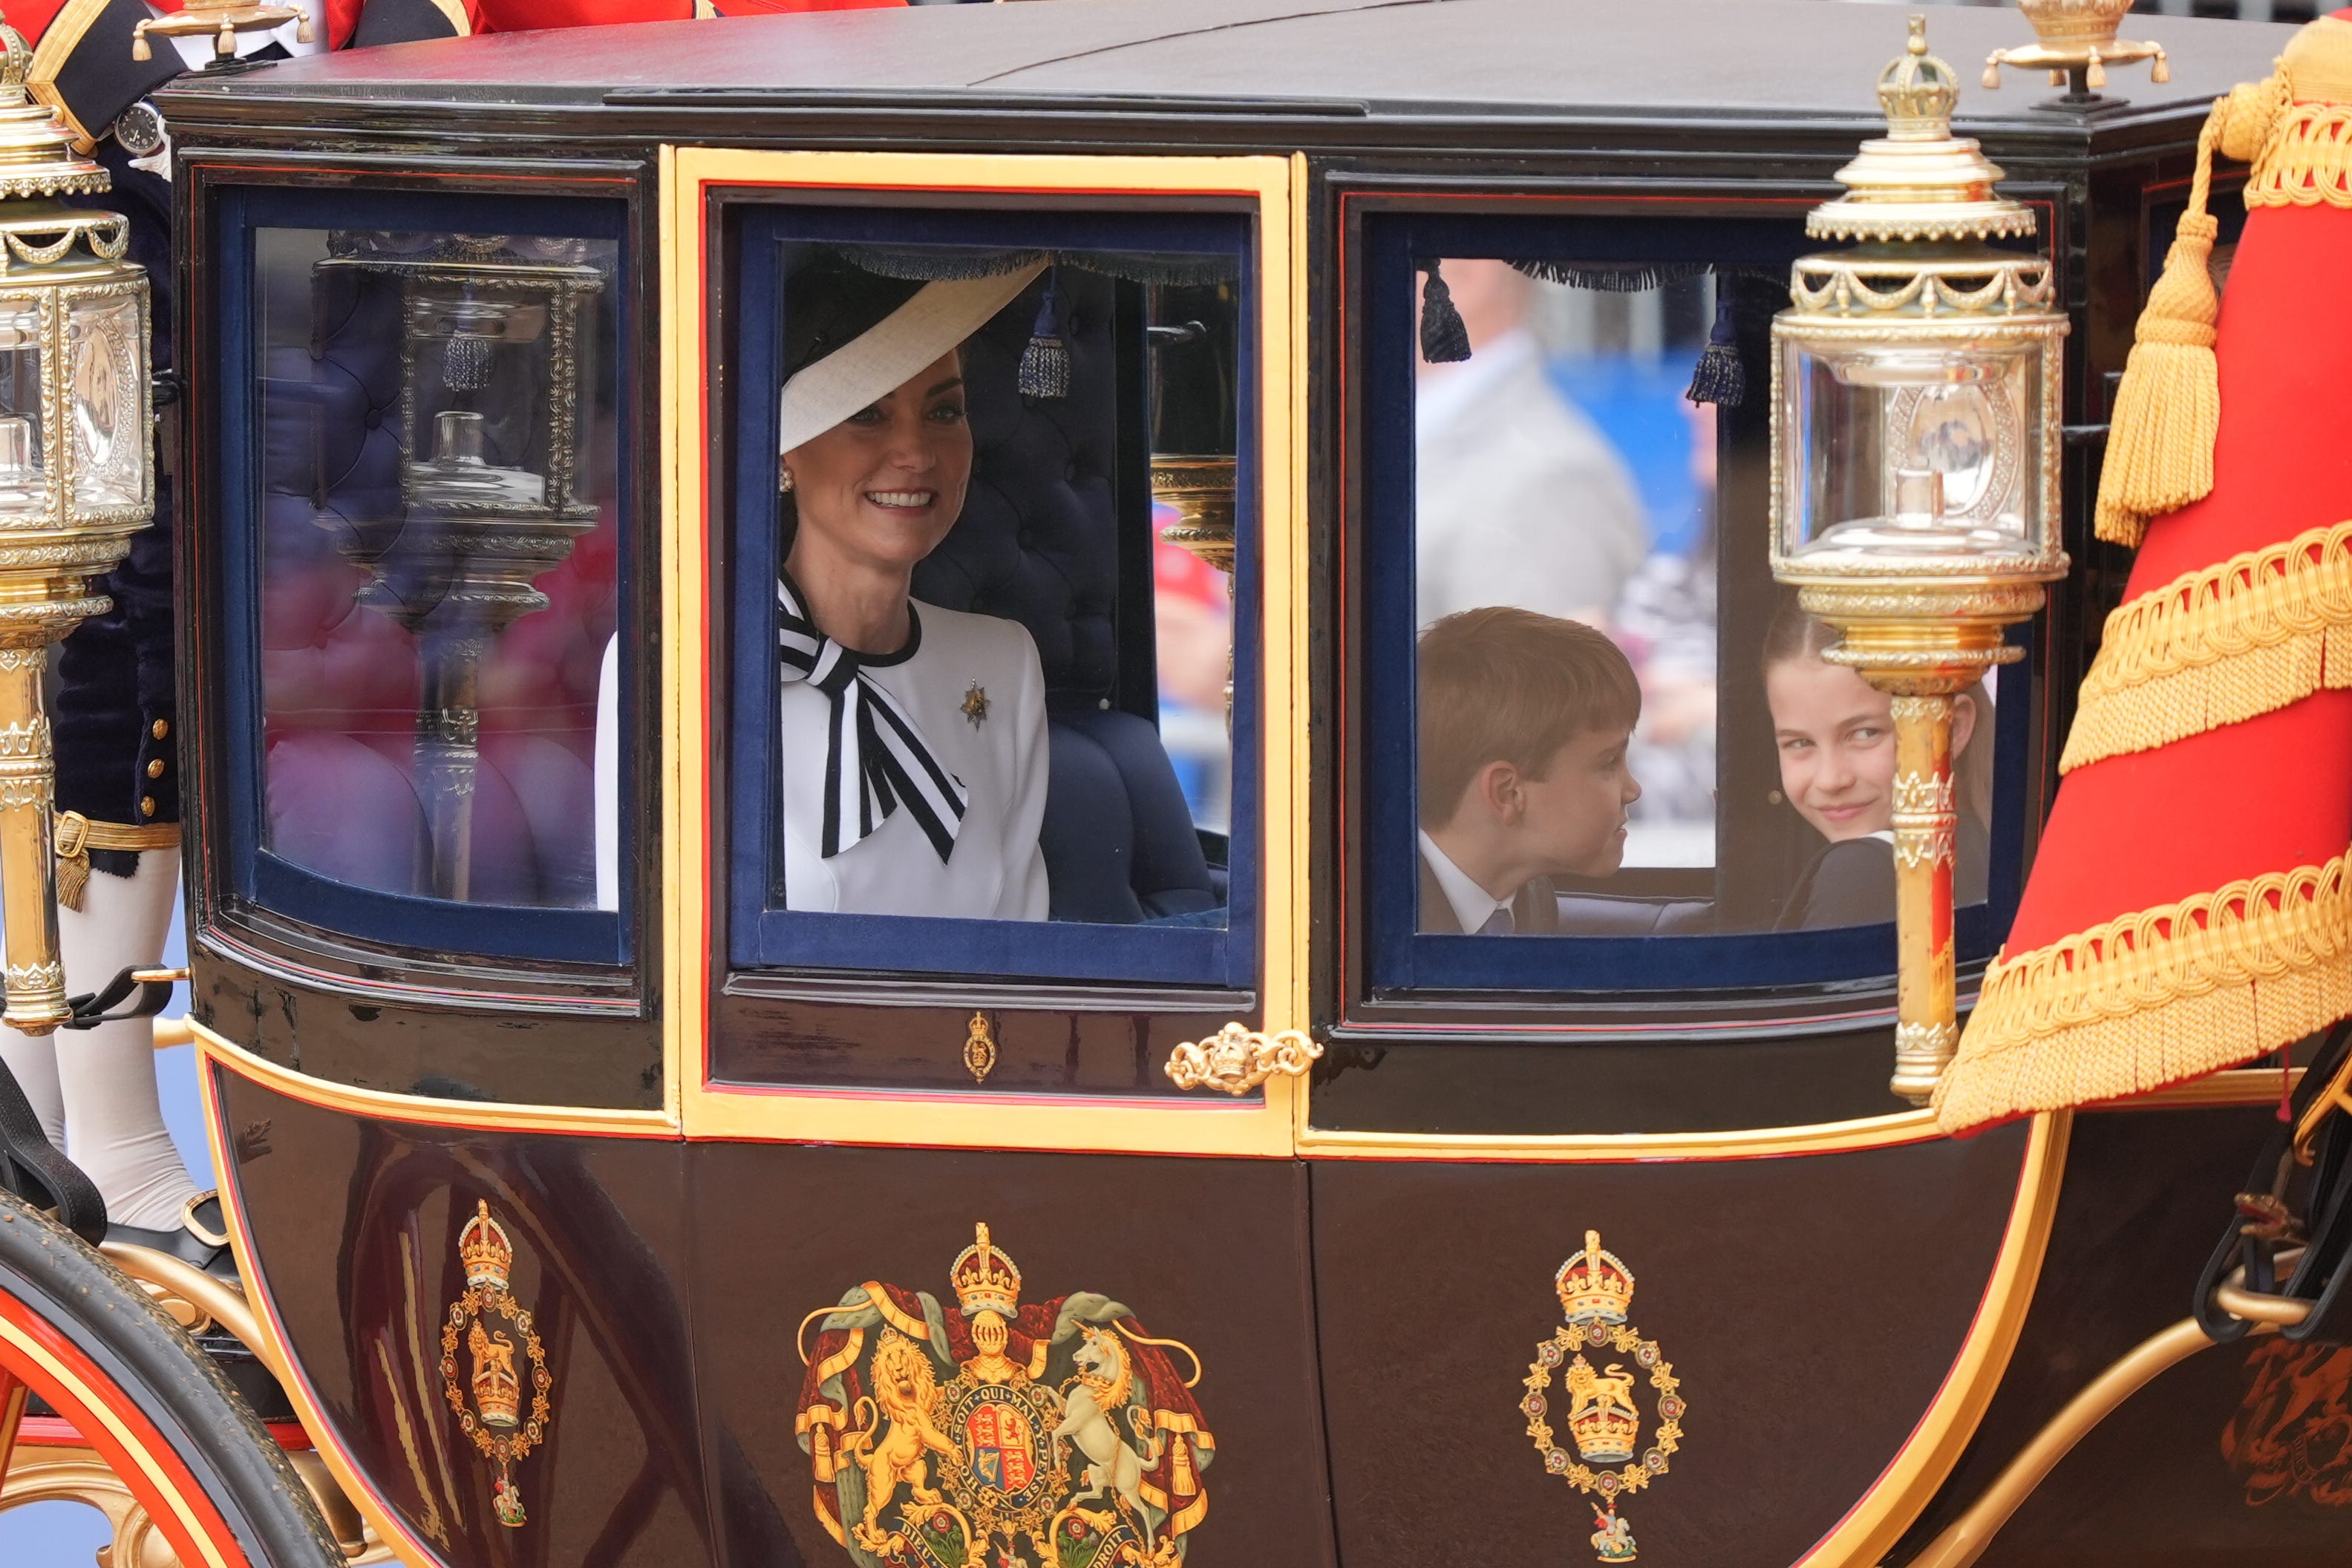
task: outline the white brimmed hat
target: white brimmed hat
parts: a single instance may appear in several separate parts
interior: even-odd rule
[[[1015,299],[1045,267],[1041,260],[997,276],[931,281],[857,337],[790,375],[782,387],[779,449],[787,453],[877,401],[963,342]]]

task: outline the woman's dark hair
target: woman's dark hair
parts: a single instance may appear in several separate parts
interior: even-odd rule
[[[1953,757],[1955,806],[1989,830],[1993,790],[1991,729],[1994,711],[1984,682],[1981,679],[1957,695],[1972,704],[1974,717],[1969,742]],[[1801,658],[1823,662],[1822,655],[1838,643],[1841,635],[1835,627],[1801,609],[1793,595],[1783,598],[1764,637],[1759,676],[1782,664]]]
[[[779,384],[857,338],[891,314],[924,286],[920,280],[892,279],[869,272],[835,255],[823,252],[803,262],[789,274],[783,289],[783,372]],[[788,552],[797,528],[797,510],[793,493],[780,490],[778,515],[780,546]]]

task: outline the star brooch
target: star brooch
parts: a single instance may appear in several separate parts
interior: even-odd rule
[[[975,681],[970,685],[961,705],[961,711],[976,730],[986,721],[990,708],[990,700],[984,688]]]

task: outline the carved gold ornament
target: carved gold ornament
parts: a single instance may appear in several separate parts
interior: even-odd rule
[[[1302,1030],[1285,1030],[1270,1035],[1248,1029],[1240,1022],[1232,1022],[1212,1037],[1176,1045],[1164,1069],[1171,1081],[1183,1090],[1208,1085],[1236,1097],[1258,1087],[1273,1076],[1303,1077],[1324,1049]]]
[[[2020,7],[2038,35],[2035,45],[1994,51],[1989,58],[1980,83],[1989,90],[2001,86],[2001,68],[2048,71],[2051,86],[2065,86],[2071,74],[2081,73],[2083,88],[2094,92],[2106,85],[2105,66],[2151,60],[2151,82],[2160,85],[2169,81],[2168,59],[2160,44],[2121,40],[2116,37],[2123,19],[2132,9],[2131,0],[2020,0]]]
[[[1582,1493],[1601,1498],[1590,1540],[1601,1563],[1629,1563],[1637,1557],[1630,1524],[1615,1511],[1618,1496],[1638,1490],[1668,1472],[1670,1457],[1678,1450],[1686,1407],[1677,1378],[1654,1341],[1643,1338],[1628,1319],[1635,1279],[1618,1256],[1601,1249],[1598,1231],[1587,1230],[1584,1248],[1565,1261],[1554,1279],[1565,1321],[1537,1350],[1524,1383],[1520,1406],[1530,1439],[1546,1469]],[[1641,1440],[1643,1415],[1634,1390],[1645,1373],[1657,1422],[1646,1447]],[[1570,1400],[1562,1418],[1571,1447],[1560,1447],[1550,1421],[1555,1377]]]
[[[459,1234],[459,1253],[466,1278],[465,1290],[450,1304],[443,1332],[441,1369],[445,1395],[464,1433],[495,1467],[492,1508],[500,1525],[519,1528],[529,1521],[512,1468],[542,1439],[550,1418],[551,1377],[530,1312],[517,1304],[509,1289],[513,1248],[507,1232],[491,1215],[486,1200],[478,1200],[478,1211]],[[527,1418],[521,1412],[527,1377],[530,1402]],[[461,1376],[460,1350],[467,1359]]]

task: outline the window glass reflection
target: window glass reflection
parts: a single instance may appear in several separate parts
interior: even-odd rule
[[[1836,634],[1801,612],[1771,580],[1761,550],[1720,551],[1717,484],[1727,433],[1707,363],[1737,349],[1733,303],[1755,296],[1758,333],[1778,284],[1748,281],[1735,268],[1444,258],[1439,272],[1471,351],[1465,360],[1416,363],[1413,495],[1420,888],[1417,926],[1423,933],[1685,935],[1872,925],[1894,920],[1891,700],[1822,656]],[[2011,481],[2007,459],[1987,444],[1979,389],[1958,387],[1888,401],[1869,442],[1924,453],[1956,505],[1995,507]],[[1982,684],[1960,698],[1955,725],[1960,903],[1985,900],[1992,796],[1992,704]],[[1744,377],[1759,407],[1769,365],[1759,358]],[[1428,261],[1419,261],[1414,310],[1429,310]],[[1759,485],[1766,476],[1752,459],[1735,471]]]
[[[334,881],[373,890],[484,904],[554,908],[595,906],[595,755],[599,669],[616,627],[616,389],[613,370],[614,241],[263,227],[254,234],[261,362],[261,695],[265,753],[262,846],[275,857]]]

